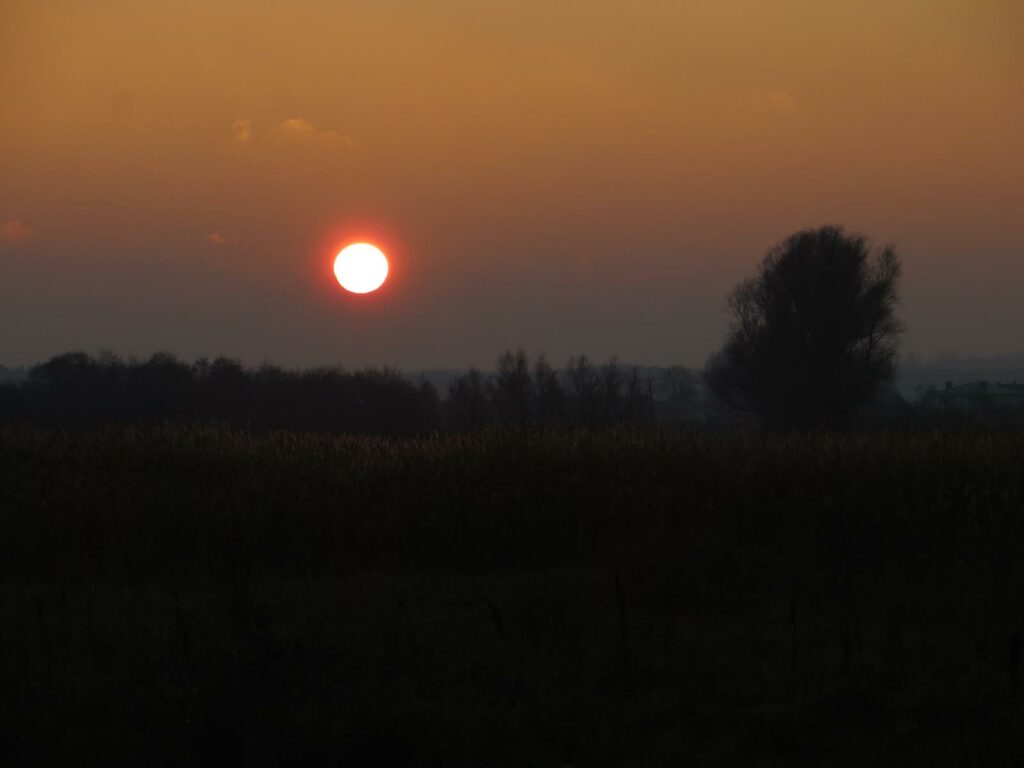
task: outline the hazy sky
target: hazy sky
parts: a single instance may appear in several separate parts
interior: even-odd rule
[[[224,353],[251,362],[393,364],[409,369],[489,364],[502,348],[521,345],[561,362],[572,352],[639,362],[700,364],[723,338],[725,296],[773,243],[798,228],[836,222],[895,246],[904,259],[905,350],[927,355],[947,350],[981,354],[1024,351],[1024,4],[1018,0],[424,0],[158,1],[0,0],[0,364],[25,364],[71,349],[143,355],[163,349],[186,357]],[[354,237],[375,240],[392,257],[392,279],[382,291],[361,299],[342,293],[330,273],[335,246]]]

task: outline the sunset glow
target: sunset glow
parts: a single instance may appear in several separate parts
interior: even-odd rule
[[[411,370],[490,364],[496,344],[522,345],[562,361],[575,354],[700,367],[728,327],[722,299],[777,240],[802,228],[835,223],[898,247],[905,261],[905,352],[928,358],[949,351],[984,356],[1015,352],[1024,322],[1024,231],[1019,222],[1024,205],[1024,5],[1020,0],[720,0],[716,2],[388,2],[297,0],[287,3],[0,0],[0,327],[19,329],[4,337],[0,366],[29,365],[72,347],[147,356],[155,345],[189,357],[231,355],[301,367],[344,360],[348,366],[395,365]],[[356,321],[338,325],[348,299],[329,272],[342,245],[373,243],[390,259],[391,273]],[[139,307],[129,322],[111,309]]]
[[[388,260],[382,251],[374,245],[366,243],[357,243],[345,247],[337,255],[334,262],[334,273],[340,285],[347,291],[358,294],[365,294],[375,291],[381,287],[387,278],[389,270]]]

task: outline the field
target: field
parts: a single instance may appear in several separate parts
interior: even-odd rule
[[[9,764],[522,766],[797,765],[1013,765],[1024,756],[1021,677],[1024,612],[1024,431],[960,430],[794,435],[657,430],[487,432],[413,439],[383,439],[172,426],[79,432],[0,428],[0,736]]]

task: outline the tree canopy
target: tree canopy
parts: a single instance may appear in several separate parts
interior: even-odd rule
[[[841,227],[829,226],[795,233],[771,249],[763,259],[757,275],[739,284],[728,299],[732,322],[724,347],[709,359],[705,375],[710,390],[735,412],[757,418],[768,425],[804,427],[845,425],[893,377],[898,344],[903,328],[895,313],[901,269],[899,258],[891,247],[873,249],[864,235],[846,233]]]

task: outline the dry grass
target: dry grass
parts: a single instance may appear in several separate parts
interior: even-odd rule
[[[664,430],[482,434],[403,440],[169,427],[77,433],[0,428],[0,738],[17,763],[81,762],[166,764],[335,762],[400,765],[995,764],[1024,754],[1018,693],[1024,597],[1024,433],[1017,431],[868,432],[842,435],[707,434]]]

